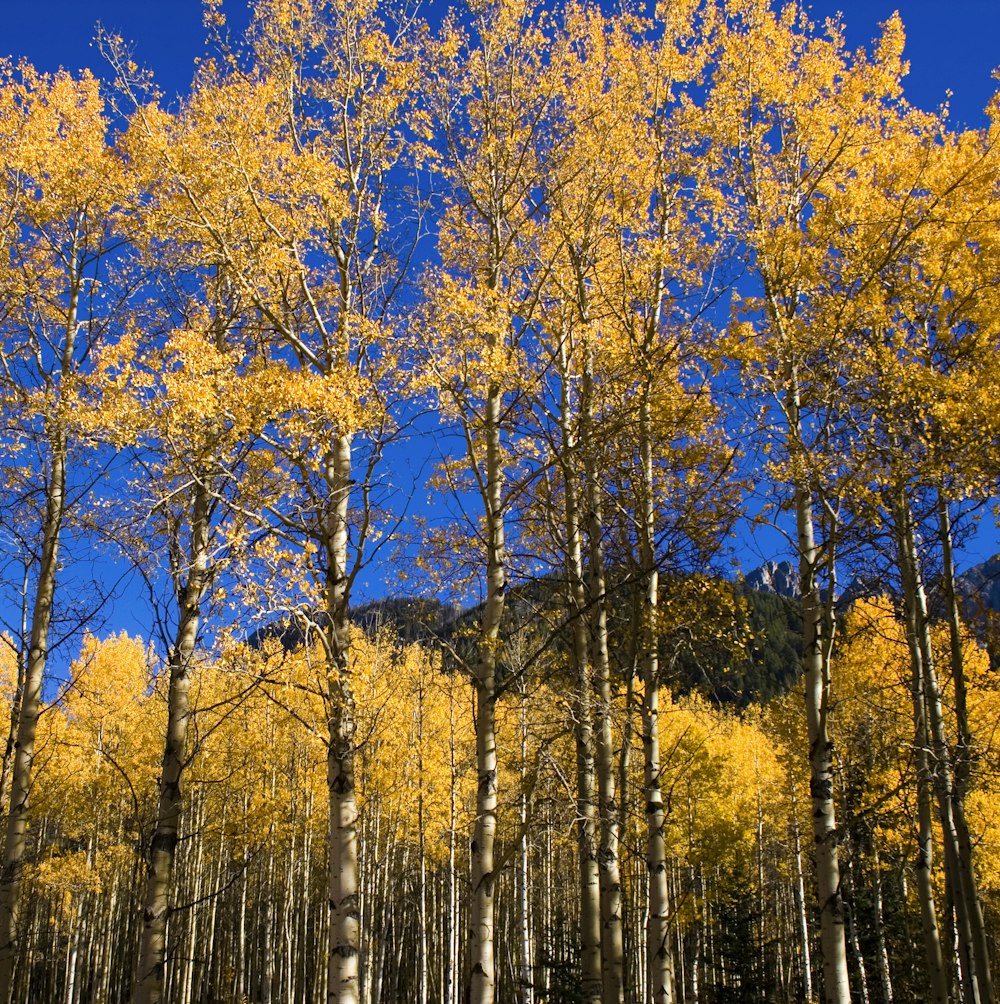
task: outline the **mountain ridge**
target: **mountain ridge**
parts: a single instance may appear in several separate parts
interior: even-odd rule
[[[1000,552],[956,575],[956,588],[966,617],[972,621],[986,613],[1000,614]],[[789,559],[765,561],[742,577],[743,589],[797,600],[801,598],[801,581],[798,570]],[[838,607],[845,608],[858,599],[887,592],[884,580],[871,575],[856,575],[837,596]]]

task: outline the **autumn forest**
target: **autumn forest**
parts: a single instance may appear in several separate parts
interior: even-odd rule
[[[207,0],[204,52],[185,95],[167,99],[121,38],[99,33],[93,71],[47,73],[0,60],[0,589],[0,727],[8,732],[0,775],[0,1004],[893,1004],[996,1004],[990,969],[1000,931],[1000,645],[988,610],[961,586],[957,556],[974,521],[990,525],[1000,486],[1000,95],[984,128],[962,129],[905,98],[904,27],[894,16],[867,48],[849,51],[840,25],[762,0],[664,0],[650,13],[581,3],[475,0],[431,21],[389,0],[255,0],[245,34]],[[783,533],[797,579],[792,596],[757,593],[732,572],[733,552],[753,522]],[[141,630],[121,629],[123,604]]]

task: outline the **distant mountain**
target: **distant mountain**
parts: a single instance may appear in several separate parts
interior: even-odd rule
[[[801,597],[801,582],[797,566],[787,559],[778,562],[768,561],[747,574],[743,579],[742,588],[745,595],[754,592],[780,596],[798,601]],[[843,590],[836,593],[836,603],[838,611],[844,611],[859,599],[876,597],[885,593],[886,589],[884,582],[877,576],[864,572],[851,579]]]
[[[838,610],[845,611],[858,600],[865,599],[874,599],[887,594],[887,588],[883,579],[876,575],[870,573],[855,575],[837,597]]]
[[[1000,553],[960,574],[956,580],[956,588],[967,616],[970,620],[982,615],[984,610],[993,613],[1000,613]]]
[[[801,595],[801,584],[798,568],[789,561],[785,560],[780,562],[768,561],[746,575],[744,581],[744,589],[773,594],[797,600]]]
[[[387,597],[352,608],[350,612],[351,621],[367,633],[373,635],[383,626],[390,626],[395,629],[400,640],[405,643],[429,641],[435,637],[448,633],[448,629],[464,615],[461,608],[432,599],[400,597]],[[301,626],[288,617],[274,621],[253,632],[247,640],[250,647],[259,648],[266,639],[278,638],[285,650],[293,650],[302,644],[305,637]],[[316,612],[310,619],[315,629],[326,624],[326,614]]]
[[[1000,614],[1000,553],[973,567],[956,577],[956,585],[966,617],[972,621],[981,619],[984,613]],[[775,595],[798,600],[801,595],[801,585],[797,567],[788,560],[765,562],[744,576],[742,587],[745,594],[752,592]],[[873,597],[886,592],[887,586],[877,575],[856,575],[837,596],[837,609],[844,610],[859,599]]]
[[[449,628],[462,618],[464,612],[459,605],[445,603],[432,598],[386,597],[351,609],[350,616],[353,623],[369,634],[375,634],[381,626],[392,626],[403,643],[425,642],[449,632]]]

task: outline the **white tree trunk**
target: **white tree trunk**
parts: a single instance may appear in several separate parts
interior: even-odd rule
[[[648,979],[648,1000],[655,1004],[674,1004],[673,967],[664,826],[666,822],[661,784],[658,634],[655,621],[658,602],[658,572],[655,553],[655,507],[653,495],[653,473],[651,417],[648,396],[644,395],[640,408],[640,469],[637,483],[640,490],[637,502],[640,562],[645,604],[642,619],[643,734],[646,830],[646,852],[648,876],[648,915],[646,941],[646,955]]]
[[[596,741],[596,765],[598,784],[598,813],[600,825],[600,842],[598,855],[600,890],[602,981],[602,1004],[624,1004],[624,954],[620,860],[620,838],[612,731],[612,699],[608,637],[608,608],[603,536],[603,510],[598,459],[599,450],[594,440],[592,355],[588,349],[581,380],[581,446],[586,468],[585,478],[587,511],[586,526],[589,548],[589,598],[591,606],[592,665],[597,694],[595,711]]]
[[[810,937],[802,861],[800,831],[796,807],[795,784],[792,780],[792,809],[793,819],[792,823],[795,875],[796,908],[801,950],[801,964],[804,998],[811,1003],[813,999],[813,990]]]
[[[904,598],[914,671],[922,675],[923,699],[934,767],[931,774],[937,799],[939,821],[941,825],[946,870],[950,877],[954,901],[961,977],[966,1004],[982,1004],[991,999],[988,952],[982,926],[982,916],[972,858],[972,849],[964,814],[964,805],[955,785],[951,750],[948,741],[942,700],[935,667],[929,615],[913,518],[905,493],[901,491],[897,500],[896,515],[900,568],[902,573]]]
[[[17,738],[11,780],[11,789],[0,876],[0,1004],[10,1001],[15,964],[19,949],[22,864],[27,844],[29,799],[32,786],[36,731],[41,708],[42,686],[48,651],[49,630],[55,594],[60,536],[66,506],[66,445],[59,431],[54,430],[38,578],[32,612],[31,631],[18,719]]]
[[[486,595],[480,631],[478,662],[475,679],[477,788],[474,833],[470,849],[472,902],[470,913],[469,963],[470,969],[469,1004],[494,1004],[496,980],[494,953],[495,923],[494,882],[494,847],[496,834],[498,793],[495,718],[497,656],[500,625],[504,607],[506,583],[505,556],[505,531],[502,491],[502,467],[500,433],[501,391],[495,384],[490,386],[485,406],[484,436],[486,448],[483,497],[487,538]]]
[[[573,706],[576,765],[577,836],[580,898],[581,994],[586,1004],[600,1004],[602,991],[600,874],[598,864],[598,819],[595,780],[594,732],[592,703],[591,654],[580,523],[579,501],[581,470],[575,433],[576,420],[566,340],[559,349],[561,386],[559,420],[560,430],[559,465],[563,479],[563,500],[564,560],[569,596],[569,611],[575,686]]]
[[[794,499],[803,617],[803,669],[809,748],[810,777],[816,880],[820,912],[820,938],[822,954],[823,998],[826,1004],[851,1004],[846,943],[845,918],[837,844],[838,838],[833,792],[833,742],[829,726],[830,688],[829,638],[824,636],[833,630],[821,596],[818,576],[821,553],[816,540],[812,493],[801,483],[795,486]],[[802,425],[797,383],[794,373],[789,379],[785,404],[790,439],[795,443],[802,443]]]
[[[169,661],[169,685],[167,703],[167,723],[162,760],[156,823],[150,847],[141,945],[137,962],[132,1004],[160,1004],[164,999],[164,986],[167,951],[167,928],[170,912],[169,904],[182,811],[181,779],[186,762],[187,733],[190,716],[190,677],[200,621],[201,603],[207,585],[210,499],[207,485],[197,483],[192,500],[189,563],[185,580],[177,586],[178,626]]]

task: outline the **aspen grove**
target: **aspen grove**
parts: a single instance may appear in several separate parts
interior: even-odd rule
[[[964,534],[1000,495],[1000,93],[982,129],[962,129],[906,100],[903,23],[894,15],[867,49],[848,50],[840,23],[812,24],[806,8],[757,0],[662,0],[651,13],[590,3],[471,0],[430,22],[390,0],[254,0],[246,33],[232,33],[219,0],[208,0],[205,49],[186,94],[167,102],[120,38],[99,34],[105,78],[0,61],[0,531],[3,541],[0,713],[7,736],[0,773],[0,1004],[794,1004],[997,1004],[990,971],[1000,933],[1000,642],[990,612],[973,602],[956,566]],[[788,535],[793,596],[756,592],[726,571],[749,520],[770,521]]]

